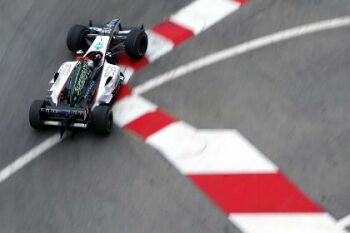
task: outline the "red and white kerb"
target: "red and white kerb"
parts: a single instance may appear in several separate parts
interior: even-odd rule
[[[254,233],[298,233],[302,232],[309,233],[325,233],[344,232],[338,229],[334,218],[309,198],[282,173],[275,164],[260,152],[236,130],[200,130],[166,113],[154,104],[140,96],[131,93],[130,89],[124,86],[123,94],[114,106],[113,110],[115,118],[115,123],[119,126],[128,130],[151,146],[160,151],[167,160],[186,176],[216,204],[227,216],[232,222],[245,232]]]
[[[153,103],[134,93],[125,84],[113,108],[115,123],[119,126],[126,129],[162,153],[164,157],[201,190],[226,214],[228,218],[244,232],[255,233],[327,233],[344,232],[337,228],[334,218],[326,212],[309,198],[282,173],[275,164],[260,152],[236,130],[200,130],[166,113]],[[176,46],[211,26],[239,8],[246,1],[222,0],[197,0],[179,11],[168,19],[147,31],[149,38],[149,47],[145,58],[135,62],[124,55],[118,62],[125,68],[126,84],[133,73],[171,50]]]

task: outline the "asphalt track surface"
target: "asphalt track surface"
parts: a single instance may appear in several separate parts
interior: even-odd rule
[[[202,69],[143,95],[174,115],[199,128],[230,128],[237,129],[274,162],[305,192],[338,219],[350,213],[349,154],[350,127],[349,94],[349,28],[342,28],[301,37],[253,51]],[[0,185],[0,220],[1,232],[239,232],[225,217],[222,213],[168,163],[159,153],[128,133],[117,129],[111,137],[99,138],[88,132],[80,132],[72,139],[65,140]],[[0,123],[0,167],[4,167],[56,131],[36,132],[29,127],[27,114],[31,101],[46,94],[48,82],[62,61],[73,58],[65,46],[65,37],[69,26],[75,23],[85,23],[89,18],[101,23],[116,16],[131,25],[142,23],[149,27],[186,5],[191,1],[75,1],[69,4],[58,1],[17,1],[1,0],[0,5],[0,29],[1,33],[0,56],[0,106],[3,114]],[[350,3],[346,1],[278,1],[256,0],[250,2],[239,10],[202,34],[192,39],[135,75],[131,80],[131,86],[135,86],[163,72],[203,56],[248,40],[299,25],[346,15],[350,13]]]

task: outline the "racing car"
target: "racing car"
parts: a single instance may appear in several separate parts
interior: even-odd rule
[[[31,126],[36,129],[42,129],[49,126],[56,126],[61,127],[61,135],[65,129],[80,128],[91,128],[95,133],[106,135],[111,132],[113,124],[113,115],[111,109],[113,101],[118,94],[124,80],[124,76],[116,61],[120,52],[124,52],[133,59],[140,59],[145,55],[148,44],[148,38],[143,26],[135,27],[122,27],[119,19],[113,19],[103,26],[93,26],[90,20],[89,26],[77,25],[72,26],[68,32],[66,43],[69,50],[76,54],[76,60],[63,63],[55,74],[50,82],[51,86],[47,97],[41,100],[36,100],[32,102],[29,112],[29,121]]]

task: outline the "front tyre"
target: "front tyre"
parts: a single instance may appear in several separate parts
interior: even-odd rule
[[[78,50],[82,50],[86,49],[87,45],[86,38],[85,38],[89,31],[89,30],[86,26],[80,25],[73,25],[70,29],[67,35],[66,43],[69,50],[73,52],[77,52]]]
[[[42,100],[36,100],[34,101],[33,101],[30,107],[29,114],[29,121],[32,128],[37,129],[43,129],[44,127],[44,125],[41,118],[40,110],[44,105],[44,101]]]
[[[128,35],[125,42],[125,48],[126,52],[131,58],[138,59],[144,57],[148,46],[148,39],[147,35],[144,30],[140,29],[132,29]]]
[[[90,125],[92,129],[96,134],[103,135],[108,135],[112,131],[113,125],[113,115],[110,107],[108,106],[102,105],[94,108],[92,112],[92,117]]]

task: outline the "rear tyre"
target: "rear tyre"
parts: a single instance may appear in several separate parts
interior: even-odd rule
[[[41,118],[40,109],[41,108],[44,106],[44,101],[42,100],[37,100],[33,101],[30,107],[29,114],[29,121],[32,128],[37,129],[43,129],[44,127],[44,125]]]
[[[132,29],[128,35],[125,42],[125,48],[126,52],[131,58],[138,59],[142,58],[145,54],[148,46],[148,39],[147,35],[144,30],[140,29]]]
[[[66,43],[69,50],[73,52],[77,52],[79,50],[83,50],[87,48],[87,43],[85,39],[85,36],[88,34],[89,30],[86,26],[80,25],[73,25],[70,29],[67,36]]]
[[[102,135],[107,135],[111,133],[113,126],[113,115],[110,107],[102,105],[100,106],[95,107],[92,113],[91,126],[92,130],[97,134]]]

